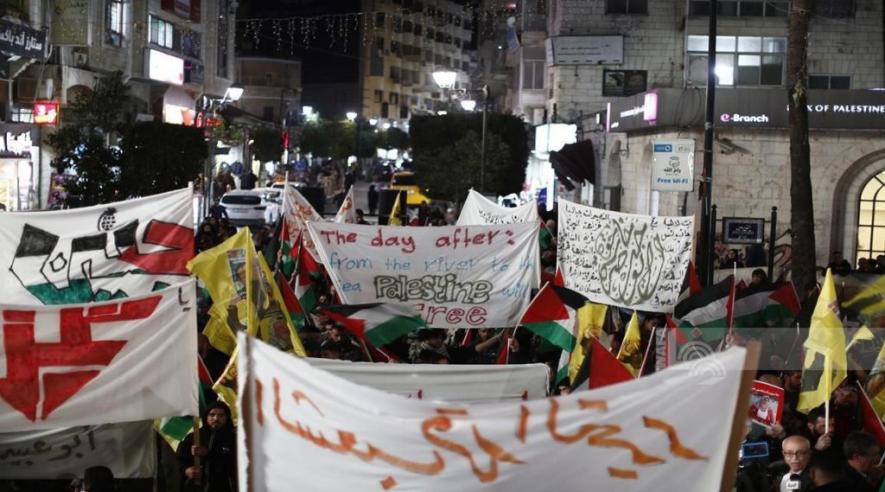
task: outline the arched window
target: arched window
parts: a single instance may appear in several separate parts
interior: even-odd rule
[[[862,258],[874,258],[878,255],[885,254],[885,169],[869,180],[862,188],[859,203],[857,255],[855,264]]]

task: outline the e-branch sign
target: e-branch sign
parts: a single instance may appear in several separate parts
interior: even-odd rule
[[[885,130],[885,91],[869,90],[809,90],[808,102],[809,128],[814,129]],[[717,89],[715,113],[715,125],[719,127],[764,128],[788,128],[789,124],[787,90],[782,89]],[[610,131],[628,131],[656,127],[704,127],[704,89],[657,89],[655,121],[633,117],[628,111],[643,95],[615,100],[611,104]]]

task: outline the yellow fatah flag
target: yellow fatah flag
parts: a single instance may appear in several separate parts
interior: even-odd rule
[[[806,350],[803,368],[802,383],[797,408],[799,412],[806,413],[828,401],[833,390],[845,379],[847,372],[846,340],[843,326],[839,314],[839,306],[831,271],[829,269],[812,316],[808,337],[804,344]]]
[[[248,229],[243,227],[233,236],[214,248],[205,251],[188,262],[188,269],[201,280],[212,297],[213,304],[210,310],[210,321],[203,330],[213,347],[230,355],[236,330],[244,330],[281,349],[304,357],[305,352],[272,274],[263,256],[257,254]]]
[[[865,389],[870,398],[874,410],[881,419],[885,414],[885,343],[883,343],[873,367],[870,372]]]
[[[388,220],[388,225],[403,226],[402,222],[400,218],[402,214],[402,208],[400,199],[401,193],[397,193],[397,195]]]
[[[603,305],[587,302],[582,307],[577,310],[577,323],[575,347],[571,354],[568,373],[570,382],[574,384],[575,378],[581,367],[586,356],[584,344],[592,337],[600,338],[602,334],[608,307]]]
[[[850,300],[845,303],[845,307],[855,310],[859,313],[861,319],[867,322],[871,322],[876,319],[885,316],[885,275],[881,275],[878,280],[869,285]]]
[[[635,375],[641,365],[643,355],[641,351],[641,335],[637,313],[635,310],[628,324],[625,335],[621,344],[617,358]]]

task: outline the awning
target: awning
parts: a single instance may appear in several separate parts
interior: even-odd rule
[[[575,188],[573,181],[579,184],[587,181],[594,184],[595,162],[595,156],[592,141],[586,140],[577,143],[565,145],[560,151],[551,152],[549,159],[556,175],[561,184],[570,191]]]

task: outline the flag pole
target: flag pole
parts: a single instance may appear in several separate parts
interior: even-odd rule
[[[193,433],[193,445],[198,448],[199,448],[201,444],[200,439],[200,419],[197,415],[192,417]],[[201,471],[201,460],[199,454],[193,454],[194,461],[193,466]],[[196,478],[198,479],[194,479],[194,484],[198,486],[202,484],[200,478]]]
[[[746,417],[749,409],[751,389],[760,358],[760,342],[752,340],[746,345],[746,351],[734,414],[732,421],[730,438],[720,486],[720,492],[732,492],[738,468],[738,453],[740,444],[746,433]]]
[[[832,391],[831,385],[832,379],[832,366],[830,357],[824,357],[824,372],[823,376],[824,378],[825,390],[827,397],[824,403],[825,407],[825,434],[829,434],[830,405],[830,398]]]
[[[655,337],[657,329],[655,325],[652,330],[643,359],[636,377],[638,379],[643,375],[643,371],[645,370],[649,355],[650,355],[651,349],[655,344]]]

